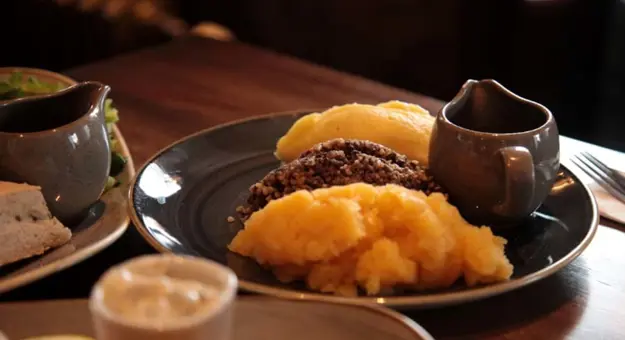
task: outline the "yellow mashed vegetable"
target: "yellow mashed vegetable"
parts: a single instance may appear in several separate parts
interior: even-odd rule
[[[316,144],[337,138],[368,140],[385,146],[405,155],[409,158],[417,161],[427,166],[428,158],[429,142],[435,118],[429,115],[428,111],[417,105],[396,101],[392,101],[375,105],[351,104],[333,107],[321,113],[312,113],[297,120],[287,133],[277,143],[276,156],[281,160],[287,162],[291,161]]]
[[[386,292],[396,286],[424,289],[449,287],[462,276],[468,286],[505,280],[511,276],[513,268],[504,253],[505,239],[494,235],[488,227],[476,227],[466,222],[455,207],[449,204],[443,195],[436,193],[427,196],[421,192],[394,185],[378,186],[358,183],[310,191],[299,191],[271,202],[263,209],[253,214],[229,246],[232,251],[254,259],[260,264],[272,268],[279,279],[286,282],[303,278],[311,289],[346,296],[356,296],[360,288],[370,295]]]

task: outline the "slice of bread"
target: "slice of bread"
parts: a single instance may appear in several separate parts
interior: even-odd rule
[[[31,185],[0,181],[0,266],[33,256],[42,254],[47,250],[67,243],[71,237],[71,231],[55,218],[51,214],[39,187]]]

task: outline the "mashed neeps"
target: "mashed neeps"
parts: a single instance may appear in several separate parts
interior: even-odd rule
[[[462,276],[468,286],[505,280],[511,276],[513,268],[504,253],[505,239],[494,235],[488,227],[476,227],[466,222],[455,207],[449,204],[441,193],[428,195],[396,185],[376,186],[360,183],[310,191],[299,191],[270,202],[266,207],[252,215],[230,245],[232,251],[255,259],[258,263],[271,267],[281,281],[305,279],[310,289],[347,296],[357,295],[359,287],[371,296],[398,286],[423,289],[449,287]]]

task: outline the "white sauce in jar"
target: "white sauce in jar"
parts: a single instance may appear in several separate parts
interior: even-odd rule
[[[206,274],[206,268],[188,258],[161,255],[140,261],[132,262],[110,269],[98,282],[93,292],[95,300],[105,314],[131,324],[147,326],[151,328],[167,328],[186,323],[211,313],[223,304],[223,288],[216,283],[211,284],[202,279],[202,274]]]

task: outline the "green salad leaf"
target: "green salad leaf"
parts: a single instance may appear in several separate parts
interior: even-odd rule
[[[113,106],[112,99],[108,98],[104,102],[105,120],[112,152],[111,159],[111,165],[109,174],[109,178],[105,190],[108,190],[119,185],[120,183],[115,177],[122,173],[125,168],[127,161],[125,157],[120,153],[116,151],[118,147],[118,142],[113,132],[113,127],[119,120],[118,110]]]
[[[17,88],[18,87],[22,84],[23,76],[22,72],[17,71],[12,73],[11,74],[8,80],[8,83],[12,86]]]
[[[25,79],[23,73],[17,71],[10,74],[9,78],[5,81],[0,83],[0,99],[5,100],[9,100],[32,95],[42,94],[55,92],[63,89],[67,86],[60,82],[43,82],[34,76],[30,76]]]
[[[109,98],[105,100],[105,119],[107,123],[112,124],[113,124],[119,121],[118,110],[113,107],[112,104],[112,99]]]

